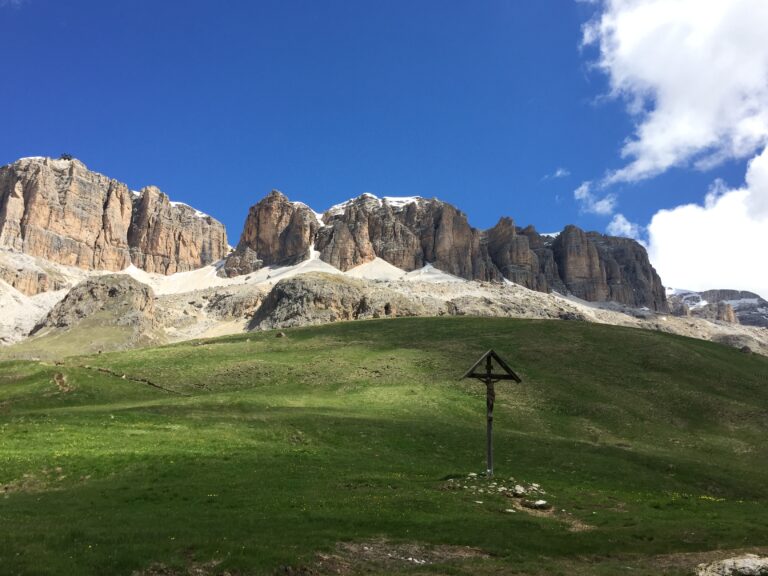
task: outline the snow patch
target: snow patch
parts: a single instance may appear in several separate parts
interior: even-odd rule
[[[292,204],[297,207],[302,207],[307,209],[313,213],[315,217],[317,222],[321,227],[325,226],[325,225],[322,219],[322,214],[315,211],[307,204],[299,201],[291,201],[291,205]]]
[[[380,280],[391,281],[403,279],[406,274],[405,271],[389,263],[378,257],[373,260],[346,271],[346,275],[355,278],[359,278],[371,280]]]
[[[420,269],[409,272],[405,275],[404,279],[410,281],[437,282],[452,282],[465,283],[470,281],[445,272],[436,268],[431,264],[427,264]]]
[[[67,290],[61,290],[54,292],[47,292],[28,297],[0,279],[0,309],[2,313],[0,317],[0,344],[9,344],[22,340],[50,310],[54,305],[66,295]]]
[[[169,204],[174,207],[182,207],[187,208],[193,211],[198,218],[209,218],[209,215],[185,203],[176,201],[169,201]]]
[[[394,208],[403,208],[408,205],[412,204],[416,204],[424,200],[421,196],[403,197],[393,197],[385,196],[382,200]]]
[[[363,198],[372,200],[376,201],[381,205],[381,200],[376,196],[370,193],[364,193],[359,196],[355,198],[350,199],[343,202],[335,205],[328,209],[326,212],[332,216],[342,215],[348,206],[353,203],[357,200]]]
[[[426,200],[422,197],[418,196],[399,197],[395,196],[387,196],[380,198],[370,193],[362,193],[359,197],[350,199],[333,206],[325,212],[331,216],[337,216],[343,214],[345,210],[348,206],[361,198],[376,201],[380,207],[385,203],[394,209],[398,210],[402,209],[411,204],[417,204]]]
[[[741,299],[725,300],[724,302],[732,306],[735,311],[743,307],[755,306],[759,305],[759,298],[743,298]]]

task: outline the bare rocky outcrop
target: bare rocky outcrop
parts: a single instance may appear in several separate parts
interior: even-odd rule
[[[634,240],[628,238],[607,236],[594,232],[588,232],[587,237],[597,248],[602,267],[605,271],[605,280],[608,292],[608,300],[636,307],[644,307],[663,312],[668,310],[665,291],[660,278],[650,263],[645,248]]]
[[[333,214],[329,211],[324,214],[323,221],[328,225],[321,230],[316,246],[322,260],[329,263],[339,269],[345,271],[375,259],[376,255],[370,234],[369,223],[371,215],[378,212],[381,207],[379,200],[373,196],[363,195],[347,204],[341,213]],[[382,223],[381,230],[393,221],[391,211],[383,210],[381,214]],[[415,253],[415,240],[410,233],[406,233],[405,238],[401,239],[401,246],[411,245]],[[415,259],[415,254],[409,254],[411,262]]]
[[[308,258],[316,233],[320,226],[314,213],[304,204],[291,202],[280,191],[274,190],[250,209],[236,250],[227,260],[219,273],[228,277],[249,273],[263,266],[294,264]]]
[[[217,271],[217,275],[221,277],[234,277],[248,274],[261,268],[264,262],[258,258],[258,254],[248,246],[239,246],[228,255],[223,265]]]
[[[133,215],[128,233],[131,260],[138,267],[150,272],[165,274],[188,271],[210,264],[223,258],[228,250],[226,231],[221,223],[185,204],[171,202],[167,196],[154,186],[143,188],[133,205]]]
[[[93,345],[99,344],[99,349],[122,348],[151,343],[162,343],[161,328],[155,313],[155,297],[151,288],[124,274],[106,274],[89,279],[73,287],[63,299],[56,304],[45,317],[31,332],[30,336],[43,337],[65,333],[74,340],[82,339],[83,353]]]
[[[310,273],[279,281],[266,296],[249,325],[249,329],[274,329],[333,322],[375,318],[391,318],[405,316],[474,316],[582,320],[588,319],[579,306],[547,295],[534,292],[521,287],[488,282],[482,283],[372,281],[325,273]]]
[[[44,292],[61,290],[70,286],[69,282],[65,279],[61,277],[39,269],[21,268],[13,268],[5,267],[0,262],[0,279],[20,292],[26,295],[31,296]]]
[[[724,322],[768,328],[768,302],[757,294],[745,291],[718,289],[699,292],[680,290],[673,291],[668,297],[671,308],[676,315],[686,315]]]
[[[700,564],[696,570],[696,576],[768,576],[768,557],[763,557],[753,554],[746,554],[707,564]]]
[[[739,323],[735,313],[733,306],[725,302],[719,302],[717,305],[716,319],[720,321],[732,324]]]
[[[55,263],[90,270],[119,271],[133,263],[147,271],[167,274],[194,269],[221,259],[228,250],[223,224],[185,205],[171,202],[155,187],[146,187],[136,199],[125,184],[89,170],[80,161],[72,159],[26,158],[0,168],[0,246]],[[1,276],[27,293],[31,294],[56,288],[55,278],[16,270],[20,274],[11,276],[7,271]]]
[[[545,274],[542,273],[538,255],[531,248],[528,235],[518,233],[513,219],[505,216],[492,228],[486,232],[488,240],[488,252],[493,262],[504,277],[516,284],[541,292],[549,292],[550,286]]]
[[[417,198],[404,205],[396,205],[369,195],[363,195],[334,210],[326,212],[323,217],[326,227],[320,231],[317,244],[321,259],[342,270],[353,268],[378,257],[408,272],[430,263],[436,268],[463,278],[483,280],[501,280],[501,274],[491,261],[482,233],[469,225],[465,214],[451,205],[435,199],[428,200]]]
[[[428,265],[464,279],[484,281],[500,281],[506,279],[536,291],[569,293],[589,301],[616,301],[623,304],[660,311],[667,311],[664,289],[642,246],[631,239],[610,237],[568,226],[555,238],[538,234],[533,227],[517,228],[512,218],[504,217],[490,230],[480,231],[470,226],[465,214],[449,204],[436,199],[412,198],[378,198],[367,193],[324,212],[320,224],[310,209],[302,204],[291,202],[279,192],[274,192],[252,207],[238,248],[228,259],[219,274],[230,277],[249,273],[263,266],[290,264],[310,257],[313,245],[320,259],[344,272],[379,258],[405,271],[412,271]]]
[[[721,320],[732,323],[738,323],[750,326],[768,327],[768,301],[757,294],[746,291],[719,289],[700,292],[701,298],[711,303],[717,303],[719,316]]]
[[[484,281],[508,280],[537,291],[569,293],[589,301],[615,301],[626,305],[667,311],[665,293],[643,247],[629,239],[608,237],[568,225],[557,238],[539,235],[533,227],[517,228],[512,218],[504,218],[486,232],[470,227],[465,214],[450,204],[432,198],[382,199],[366,194],[335,207],[319,218],[307,205],[291,201],[275,190],[250,209],[238,246],[217,272],[221,277],[243,276],[265,266],[288,266],[316,256],[344,272],[379,258],[407,272],[429,265],[464,279]],[[192,270],[226,257],[228,247],[222,224],[186,205],[172,202],[156,187],[147,187],[135,196],[123,184],[87,170],[78,160],[24,159],[0,169],[0,245],[59,263],[90,270],[121,270],[131,263],[149,272],[168,274]],[[62,286],[49,275],[26,270],[3,269],[0,277],[29,295]]]
[[[129,265],[130,261],[127,233],[130,224],[132,201],[130,192],[125,184],[90,171],[78,160],[54,160],[47,158],[30,158],[0,168],[0,245],[62,264],[88,269],[119,270]]]
[[[425,304],[382,287],[377,287],[368,282],[331,274],[313,273],[282,280],[273,287],[257,311],[249,325],[249,329],[272,329],[368,318],[435,315],[441,304],[436,301]]]
[[[609,292],[606,280],[606,273],[601,261],[597,247],[590,241],[585,232],[575,226],[568,225],[555,240],[552,247],[555,261],[562,281],[571,293],[580,298],[590,301],[605,301],[609,299]]]

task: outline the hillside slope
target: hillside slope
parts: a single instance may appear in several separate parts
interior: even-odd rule
[[[0,484],[6,496],[0,501],[0,565],[5,573],[108,574],[328,574],[333,573],[572,574],[688,574],[700,559],[726,557],[733,549],[764,550],[768,542],[768,445],[768,359],[710,343],[648,331],[579,322],[465,318],[407,318],[343,323],[285,331],[285,338],[266,332],[67,360],[58,364],[8,362],[0,364]],[[493,346],[523,378],[523,384],[496,386],[496,485],[474,474],[484,470],[484,389],[479,383],[457,379],[482,352]],[[546,499],[554,508],[532,513],[498,489],[536,483],[545,493],[531,491],[527,497]]]

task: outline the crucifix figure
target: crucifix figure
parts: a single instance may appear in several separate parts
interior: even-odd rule
[[[501,357],[492,350],[488,350],[464,375],[462,378],[472,377],[482,381],[486,384],[487,429],[487,474],[490,478],[493,474],[493,412],[495,397],[495,392],[494,383],[500,380],[513,380],[518,383],[522,381],[518,375],[513,371]],[[494,374],[493,369],[493,363],[494,359],[504,372]],[[485,373],[477,370],[485,360]]]

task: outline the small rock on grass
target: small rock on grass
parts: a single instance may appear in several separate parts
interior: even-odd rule
[[[550,509],[551,505],[547,501],[543,500],[539,500],[533,501],[527,500],[522,502],[522,505],[526,507],[531,509],[544,510]]]
[[[696,570],[696,576],[763,576],[768,575],[768,557],[762,557],[752,554],[747,554],[708,564],[700,564]]]

